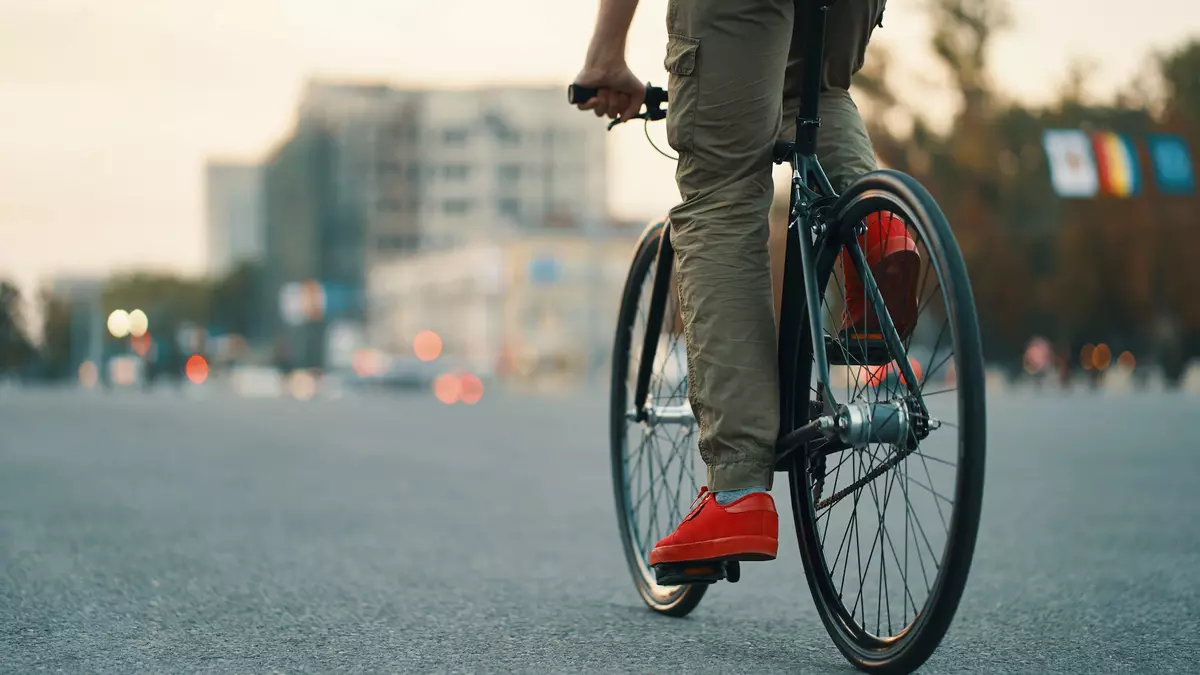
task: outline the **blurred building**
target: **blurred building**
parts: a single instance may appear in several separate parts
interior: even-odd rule
[[[209,272],[213,277],[225,274],[238,264],[246,262],[259,262],[264,252],[262,169],[258,165],[217,161],[207,163],[205,176],[207,241]]]
[[[539,374],[564,374],[585,378],[603,366],[609,354],[621,293],[639,228],[620,228],[595,232],[546,229],[499,241],[483,242],[452,249],[442,249],[374,266],[367,286],[371,313],[367,336],[371,345],[392,354],[411,354],[413,337],[421,330],[434,330],[442,339],[444,354],[482,372],[494,372],[503,376],[533,377]]]
[[[312,82],[300,102],[295,130],[267,159],[265,183],[265,253],[262,301],[265,333],[274,337],[282,359],[293,366],[323,366],[331,321],[362,325],[367,318],[366,285],[372,269],[427,251],[469,248],[484,239],[555,227],[570,228],[607,213],[605,125],[566,104],[561,88],[518,88],[447,91],[408,89],[376,84]],[[318,310],[300,315],[280,311],[308,280],[320,283],[321,298],[305,305]]]

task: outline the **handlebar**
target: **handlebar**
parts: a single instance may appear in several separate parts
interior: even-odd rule
[[[651,85],[647,82],[643,104],[646,110],[628,118],[619,118],[611,122],[608,127],[610,129],[620,123],[633,119],[645,119],[651,121],[663,120],[666,116],[666,112],[661,106],[668,101],[668,94],[667,90]],[[583,103],[598,95],[598,88],[582,86],[577,84],[570,84],[568,88],[568,103],[575,105]]]

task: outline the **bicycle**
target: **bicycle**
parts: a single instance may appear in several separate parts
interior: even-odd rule
[[[947,221],[933,198],[916,180],[898,171],[880,170],[861,176],[838,196],[816,158],[819,87],[828,3],[811,4],[796,139],[775,143],[773,161],[792,165],[779,323],[780,423],[775,469],[787,473],[802,562],[810,591],[825,628],[840,651],[854,666],[869,672],[911,672],[928,658],[942,640],[956,612],[970,568],[980,517],[985,461],[985,399],[983,359],[977,317],[965,264]],[[651,223],[639,238],[623,291],[614,343],[610,418],[612,475],[619,527],[628,565],[641,599],[656,612],[681,618],[696,608],[711,583],[741,579],[739,563],[700,562],[680,569],[647,566],[652,545],[680,521],[704,476],[696,471],[695,420],[687,400],[678,300],[671,291],[674,256],[668,220]],[[901,336],[891,317],[859,242],[871,213],[898,217],[922,252],[916,323]],[[830,297],[841,288],[847,261],[863,281],[864,300],[877,318],[877,329],[839,328]],[[664,120],[668,92],[648,85],[642,111],[629,119]],[[942,318],[940,327],[921,323],[923,301],[941,299],[945,306],[924,317]],[[650,446],[675,429],[675,446],[665,461]],[[595,90],[571,84],[567,101],[576,104],[597,95]],[[872,533],[859,518],[869,496],[878,520]],[[935,474],[953,483],[953,496],[939,493]],[[909,574],[926,589],[918,606]],[[889,584],[889,567],[901,574],[902,589]],[[903,543],[890,528],[903,519]],[[642,440],[634,449],[628,441],[631,427]],[[945,535],[940,547],[931,543],[928,532]],[[844,380],[846,396],[839,400],[833,389]],[[937,285],[927,297],[924,285],[932,276]],[[643,329],[635,331],[640,309],[645,309]],[[902,498],[903,513],[888,509]],[[945,382],[926,390],[940,373]],[[648,519],[638,508],[649,499]],[[874,604],[874,624],[867,619],[869,605]],[[961,415],[956,423],[945,418],[952,411]],[[685,478],[691,478],[691,494],[683,490]],[[938,443],[949,448],[940,457]]]

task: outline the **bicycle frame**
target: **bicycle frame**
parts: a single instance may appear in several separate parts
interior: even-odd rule
[[[817,132],[820,125],[819,107],[828,2],[810,3],[803,18],[806,34],[801,100],[796,123],[796,140],[777,142],[773,153],[776,162],[789,161],[792,171],[780,317],[779,349],[780,423],[777,461],[807,441],[820,435],[808,405],[807,387],[812,375],[799,370],[809,366],[798,362],[803,316],[807,317],[818,381],[817,397],[821,404],[819,415],[833,415],[838,406],[832,390],[822,322],[819,312],[806,309],[820,307],[822,289],[818,289],[815,253],[816,237],[841,236],[880,321],[880,328],[894,354],[906,354],[856,237],[847,232],[828,232],[818,210],[838,198],[816,155]],[[651,417],[645,405],[665,308],[674,258],[669,220],[664,228],[656,259],[655,276],[634,396],[635,419],[644,423]],[[907,358],[901,358],[898,365],[909,383],[918,381]],[[798,396],[797,384],[805,386],[804,396]],[[671,410],[672,420],[686,416]]]

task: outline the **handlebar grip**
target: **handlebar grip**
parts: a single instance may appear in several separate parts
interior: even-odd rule
[[[572,84],[568,86],[568,101],[572,104],[579,104],[584,103],[598,95],[598,88],[581,86],[581,85]]]

